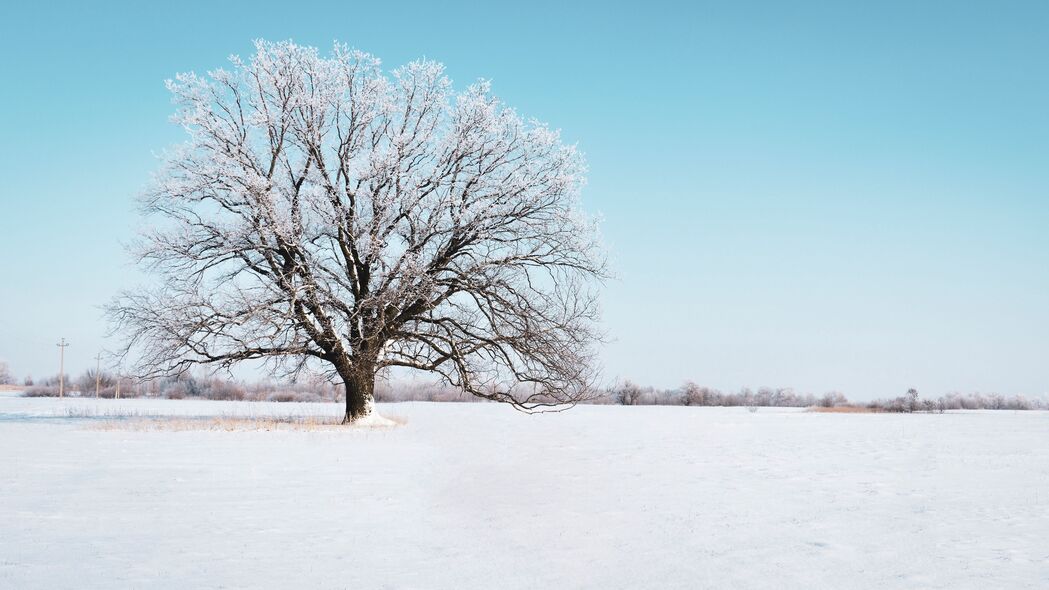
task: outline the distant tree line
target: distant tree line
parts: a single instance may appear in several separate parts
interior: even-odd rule
[[[760,388],[755,391],[749,388],[743,388],[736,392],[726,392],[688,382],[678,389],[660,389],[638,385],[630,381],[625,381],[609,388],[597,403],[628,405],[728,406],[775,407],[810,407],[814,406],[833,407],[848,404],[847,398],[839,392],[832,392],[819,396],[808,393],[800,393],[788,388]]]
[[[902,396],[863,403],[851,403],[841,392],[830,392],[819,396],[809,393],[798,393],[788,388],[760,388],[755,391],[745,387],[737,392],[725,392],[688,382],[678,389],[660,389],[645,387],[627,381],[607,389],[605,403],[628,405],[738,406],[759,407],[804,407],[865,409],[878,412],[908,413],[917,412],[940,412],[963,409],[1018,410],[1030,410],[1049,409],[1049,403],[1041,399],[1031,399],[1021,395],[1007,396],[995,393],[986,394],[978,393],[952,393],[933,399],[922,399],[914,388]]]
[[[903,396],[862,403],[852,403],[841,392],[829,392],[818,396],[810,393],[799,393],[789,388],[760,388],[756,390],[744,388],[736,392],[726,392],[688,382],[676,389],[661,389],[640,386],[628,380],[608,389],[603,397],[604,403],[627,405],[652,405],[782,407],[853,408],[881,412],[905,413],[920,412],[941,412],[960,409],[1021,410],[1049,409],[1049,404],[1043,399],[1030,399],[1020,395],[1008,396],[992,393],[988,394],[976,393],[965,394],[952,393],[933,399],[920,398],[918,391],[912,388]]]
[[[1045,400],[991,393],[949,394],[933,399],[923,399],[914,388],[902,396],[861,403],[852,403],[840,392],[830,392],[820,395],[797,392],[789,388],[748,388],[727,392],[689,382],[677,388],[663,389],[622,381],[605,389],[587,404],[650,406],[787,407],[854,408],[880,412],[940,412],[965,409],[1018,410],[1049,409]],[[314,402],[344,401],[344,388],[321,375],[309,375],[293,383],[243,382],[215,376],[187,373],[177,377],[143,380],[120,377],[120,397],[139,397],[173,399],[200,399],[238,401]],[[458,402],[484,401],[446,384],[428,382],[379,380],[374,388],[376,401],[385,403],[411,401]],[[90,369],[74,379],[67,375],[65,379],[65,394],[72,397],[95,397],[96,373]],[[58,375],[34,381],[27,377],[25,397],[58,396],[59,379]],[[99,398],[114,398],[117,394],[118,379],[115,374],[103,370],[98,376]]]
[[[995,393],[986,394],[976,393],[964,394],[952,393],[933,399],[921,399],[916,389],[910,389],[906,395],[889,399],[876,400],[864,405],[868,408],[882,411],[900,413],[923,412],[943,412],[949,410],[974,410],[978,409],[999,410],[1042,410],[1049,409],[1049,403],[1041,399],[1029,399],[1022,395],[1006,396]]]
[[[111,399],[118,396],[123,398],[199,399],[230,401],[319,402],[344,402],[344,388],[319,375],[307,376],[292,383],[281,383],[268,381],[244,382],[211,375],[195,375],[189,372],[177,377],[142,380],[129,377],[120,377],[118,394],[118,377],[112,372],[103,371],[98,374],[98,397]],[[378,402],[420,401],[455,402],[479,401],[476,397],[446,385],[424,382],[388,382],[376,382],[375,395]],[[75,379],[68,375],[64,377],[66,396],[88,398],[96,396],[96,371],[88,370]],[[60,377],[56,375],[34,381],[31,377],[26,379],[23,395],[27,397],[58,397]]]
[[[113,373],[104,370],[97,374],[97,396],[101,398],[130,398],[199,399],[234,401],[272,401],[285,402],[336,401],[336,387],[323,379],[305,379],[295,383],[277,383],[267,382],[247,383],[215,376],[204,376],[187,373],[177,377],[142,380],[130,377],[119,377]],[[72,397],[96,397],[96,371],[88,370],[75,379],[65,376],[65,395]],[[23,395],[29,397],[54,397],[59,395],[59,376],[34,381],[28,380]]]

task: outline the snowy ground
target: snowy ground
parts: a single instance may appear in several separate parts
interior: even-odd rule
[[[385,430],[242,432],[99,430],[96,424],[107,414],[159,415],[338,414],[336,406],[178,401],[0,399],[0,588],[775,588],[1047,588],[1049,578],[1049,413],[973,412],[938,415],[849,415],[763,409],[581,407],[559,415],[525,416],[501,406],[482,404],[404,404],[380,407],[381,412],[407,419],[407,426]]]

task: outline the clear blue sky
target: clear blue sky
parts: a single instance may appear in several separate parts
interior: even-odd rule
[[[489,77],[497,94],[520,111],[558,127],[587,153],[592,171],[584,202],[607,219],[603,228],[620,276],[605,291],[606,328],[614,340],[604,349],[605,374],[670,387],[687,379],[722,388],[784,386],[815,392],[839,390],[856,399],[896,395],[912,386],[931,396],[954,390],[1045,395],[1049,383],[1049,2],[926,2],[512,3],[353,3],[5,3],[0,10],[0,128],[0,354],[19,375],[57,372],[57,338],[70,339],[66,365],[74,374],[90,366],[106,330],[98,308],[116,291],[140,280],[121,248],[138,222],[131,202],[155,165],[154,153],[183,138],[166,120],[172,109],[162,81],[177,72],[221,67],[230,53],[249,54],[252,38],[287,39],[326,48],[336,39],[377,55],[390,67],[423,55],[443,61],[458,84]]]

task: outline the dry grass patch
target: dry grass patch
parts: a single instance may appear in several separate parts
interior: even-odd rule
[[[345,425],[341,423],[341,418],[320,416],[257,416],[253,417],[233,416],[217,416],[215,417],[160,417],[105,420],[90,426],[91,430],[114,431],[170,431],[174,432],[193,431],[218,431],[235,432],[258,431],[334,431],[386,430],[404,425],[407,421],[400,417],[392,416],[386,417],[394,424],[390,426],[362,425]]]

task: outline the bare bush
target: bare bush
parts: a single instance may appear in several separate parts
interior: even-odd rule
[[[825,394],[820,398],[819,405],[825,408],[830,408],[847,405],[849,400],[840,392],[830,392]]]

